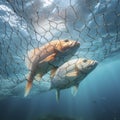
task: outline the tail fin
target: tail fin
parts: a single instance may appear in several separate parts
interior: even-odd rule
[[[32,81],[27,81],[27,84],[26,85],[24,97],[28,96],[29,93],[32,86]]]

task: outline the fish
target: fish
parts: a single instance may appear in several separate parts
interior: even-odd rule
[[[64,40],[53,40],[40,47],[33,49],[29,51],[28,52],[26,59],[25,57],[25,62],[27,67],[29,71],[28,75],[27,76],[27,83],[26,85],[24,97],[26,97],[29,93],[32,86],[33,81],[34,79],[39,80],[41,79],[43,75],[44,75],[49,71],[51,70],[51,76],[53,76],[56,69],[64,62],[70,59],[80,46],[80,42],[73,40],[66,39]]]
[[[73,95],[75,96],[78,90],[79,85],[82,80],[84,80],[85,77],[89,75],[89,73],[93,71],[96,67],[98,64],[98,62],[94,60],[83,58],[76,58],[78,59],[73,59],[66,62],[57,69],[54,76],[53,77],[51,81],[51,88],[49,89],[53,90],[51,89],[56,89],[56,100],[59,101],[60,97],[60,90],[65,89],[72,87],[73,87],[72,92]]]

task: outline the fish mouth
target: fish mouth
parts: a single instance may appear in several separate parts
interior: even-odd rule
[[[73,47],[79,47],[80,46],[80,42],[76,41],[72,42],[70,46]]]
[[[76,41],[75,41],[71,43],[69,47],[65,47],[64,50],[65,51],[69,51],[71,48],[72,51],[77,50],[80,45],[80,42]]]
[[[98,61],[92,61],[92,65],[94,65],[96,67],[98,65]]]
[[[80,42],[76,41],[74,45],[79,47],[80,46]]]
[[[96,61],[91,61],[87,69],[90,71],[88,72],[90,72],[96,68],[98,64],[98,62]]]

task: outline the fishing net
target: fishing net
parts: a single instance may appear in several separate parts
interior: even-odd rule
[[[73,58],[78,58],[83,57],[96,60],[100,62],[120,49],[120,0],[18,0],[0,0],[0,27],[1,25],[0,34],[0,86],[1,92],[0,90],[0,95],[14,95],[21,92],[16,92],[16,87],[23,83],[24,88],[20,87],[24,92],[25,82],[26,84],[25,77],[28,72],[25,63],[25,59],[29,50],[39,47],[53,40],[70,39],[75,40],[80,42],[80,47],[77,51],[73,56]]]

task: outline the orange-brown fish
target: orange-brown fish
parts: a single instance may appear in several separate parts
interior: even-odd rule
[[[28,52],[28,55],[25,61],[27,66],[30,71],[27,78],[27,83],[24,96],[26,96],[28,95],[32,85],[33,79],[36,78],[39,80],[41,79],[43,75],[47,73],[48,71],[52,70],[51,73],[51,77],[54,73],[54,68],[57,67],[58,67],[72,57],[75,52],[76,52],[80,45],[80,43],[76,41],[66,39],[68,40],[54,40],[46,44],[41,47],[33,49]]]

